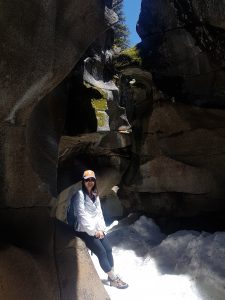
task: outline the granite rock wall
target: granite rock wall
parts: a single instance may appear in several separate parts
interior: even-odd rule
[[[59,141],[63,131],[67,104],[67,93],[68,87],[65,79],[78,62],[92,42],[116,20],[116,16],[110,8],[110,3],[102,0],[90,1],[73,0],[69,1],[18,1],[14,0],[9,2],[0,1],[1,44],[0,49],[1,56],[0,73],[0,173],[1,178],[0,193],[0,230],[1,234],[0,253],[0,299],[4,300],[19,299],[37,300],[44,299],[89,299],[109,299],[94,270],[84,246],[69,246],[74,235],[68,233],[63,223],[56,221],[54,209],[57,193],[57,174]],[[83,279],[87,275],[92,273],[91,286]]]
[[[128,211],[139,210],[151,215],[181,217],[197,216],[206,213],[213,215],[224,210],[225,158],[224,154],[225,142],[225,109],[224,37],[225,32],[224,21],[225,1],[191,1],[143,0],[140,16],[137,25],[137,30],[142,40],[137,46],[142,62],[138,72],[126,66],[122,72],[121,90],[124,90],[123,103],[127,103],[129,121],[132,125],[133,134],[132,145],[133,159],[122,181],[120,192],[120,197]],[[152,78],[146,86],[147,76]],[[142,79],[137,73],[143,73]]]

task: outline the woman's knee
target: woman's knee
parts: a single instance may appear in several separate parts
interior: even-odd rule
[[[96,250],[96,254],[97,256],[103,258],[101,257],[106,257],[107,255],[107,253],[105,249],[103,248],[99,248],[97,249]]]
[[[108,252],[112,251],[112,249],[111,245],[108,240],[106,236],[101,242],[102,242],[102,244],[106,250]]]

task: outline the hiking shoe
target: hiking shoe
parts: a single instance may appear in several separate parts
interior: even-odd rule
[[[116,287],[116,288],[120,289],[124,289],[128,287],[128,284],[124,282],[117,276],[116,279],[113,280],[109,278],[110,286]]]

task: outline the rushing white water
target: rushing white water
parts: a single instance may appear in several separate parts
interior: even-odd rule
[[[225,232],[219,232],[212,234],[203,232],[189,231],[179,231],[168,236],[164,235],[152,220],[143,216],[133,224],[120,227],[107,235],[113,245],[113,249],[115,264],[115,271],[130,285],[126,290],[120,290],[109,286],[106,281],[107,277],[101,269],[95,255],[91,256],[99,275],[111,299],[116,300],[136,299],[143,300],[209,300],[225,300]]]

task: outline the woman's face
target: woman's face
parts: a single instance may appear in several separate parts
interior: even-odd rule
[[[95,179],[93,178],[86,178],[88,179],[84,179],[84,183],[87,190],[90,191],[92,190],[95,184]]]

